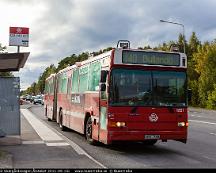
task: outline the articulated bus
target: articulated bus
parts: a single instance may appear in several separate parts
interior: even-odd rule
[[[167,142],[167,140],[174,140],[186,143],[187,139],[188,120],[187,105],[187,77],[186,73],[187,67],[187,58],[184,53],[176,52],[169,52],[149,50],[131,49],[128,42],[119,42],[120,46],[102,54],[77,63],[60,71],[56,74],[52,74],[46,81],[45,94],[45,113],[48,119],[57,122],[62,130],[68,128],[78,132],[84,135],[89,143],[93,144],[98,141],[107,144],[111,144],[117,141],[133,141],[146,142],[151,145],[155,144],[159,139],[163,142]]]

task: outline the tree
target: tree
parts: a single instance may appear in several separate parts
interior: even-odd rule
[[[189,46],[188,44],[189,48],[189,51],[188,49],[187,55],[190,57],[192,57],[192,54],[196,52],[197,52],[199,46],[201,46],[201,43],[197,37],[195,32],[192,32],[192,34],[189,40]]]
[[[186,42],[185,36],[184,36],[181,34],[179,34],[178,40],[177,43],[178,47],[179,45],[179,50],[180,52],[184,52],[184,45],[185,47],[186,51],[185,49],[186,52],[184,53],[187,53],[188,45],[187,44],[187,40]]]
[[[58,63],[58,68],[57,66],[56,72],[60,71],[62,69],[67,68],[65,67],[70,66],[74,64],[76,64],[74,63],[79,61],[77,56],[74,54],[72,54],[72,55],[63,59]]]
[[[45,82],[46,78],[47,78],[52,74],[56,73],[56,66],[55,68],[54,64],[51,64],[50,66],[46,68],[44,72],[43,72],[41,76],[40,74],[38,81],[36,85],[36,93],[39,94],[44,93],[45,86]]]
[[[13,77],[14,75],[10,72],[0,72],[0,76],[3,77]]]
[[[211,43],[207,42],[202,45],[203,46],[198,47],[198,49],[197,53],[194,53],[193,56],[195,63],[196,61],[195,68],[196,72],[200,75],[198,81],[198,87],[200,106],[202,107],[206,107],[208,102],[209,97],[212,93],[214,89],[214,84],[216,84],[216,43],[214,42]]]

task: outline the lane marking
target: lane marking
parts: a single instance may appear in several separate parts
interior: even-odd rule
[[[216,133],[209,133],[212,135],[216,136]]]
[[[216,125],[216,123],[209,122],[196,120],[189,120],[189,122],[194,122],[201,123],[205,124]]]
[[[37,144],[44,144],[44,141],[22,141],[22,144],[26,145]]]
[[[71,145],[66,142],[62,142],[60,143],[46,143],[47,146],[69,146]]]
[[[191,117],[203,117],[199,115],[198,115],[190,114]]]
[[[21,109],[21,112],[23,115],[31,125],[37,133],[41,138],[42,140],[47,141],[54,141],[59,140],[63,141],[63,140],[60,136],[55,133],[50,129],[38,120],[29,110],[25,109]]]
[[[215,159],[208,156],[202,156],[205,158],[210,160],[214,160],[215,162]]]

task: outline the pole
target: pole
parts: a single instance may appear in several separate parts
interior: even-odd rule
[[[17,46],[17,53],[20,53],[20,46]]]
[[[185,32],[184,25],[182,25],[183,29],[183,40],[184,52],[184,54],[186,50],[185,49]]]
[[[185,51],[185,33],[184,25],[180,23],[168,21],[162,20],[159,21],[162,22],[174,24],[182,26],[183,30],[183,48],[184,50],[183,50],[185,54],[186,49]]]

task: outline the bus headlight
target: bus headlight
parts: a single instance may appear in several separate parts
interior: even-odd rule
[[[109,122],[109,127],[125,127],[126,125],[126,123],[124,122]]]
[[[185,122],[178,122],[178,126],[181,127],[182,127],[186,126]]]
[[[116,126],[119,127],[125,127],[126,125],[126,123],[124,122],[116,122]]]

